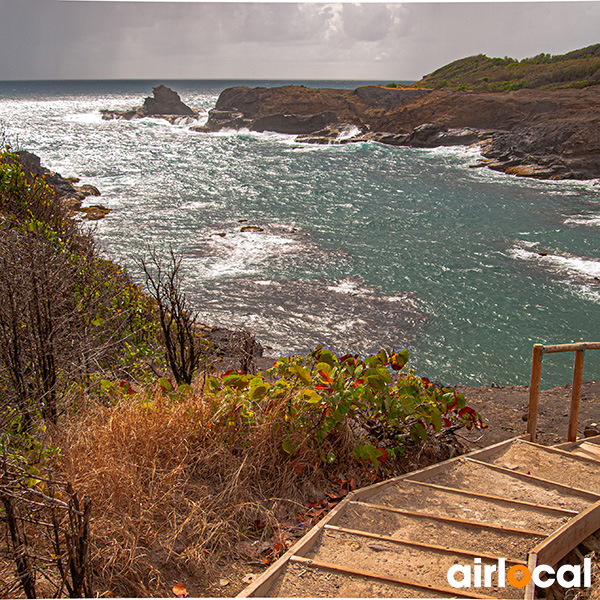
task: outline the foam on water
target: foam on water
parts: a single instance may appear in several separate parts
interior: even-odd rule
[[[522,247],[516,246],[509,252],[513,257],[521,260],[534,261],[543,269],[548,269],[555,272],[567,275],[582,277],[587,279],[600,280],[600,259],[594,259],[587,257],[581,257],[565,254],[542,254],[528,250]]]
[[[584,215],[576,217],[569,217],[565,219],[564,223],[568,225],[579,225],[589,227],[600,227],[600,214],[596,215]]]

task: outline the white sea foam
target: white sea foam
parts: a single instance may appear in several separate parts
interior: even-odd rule
[[[535,260],[543,267],[549,268],[554,271],[572,276],[582,277],[586,279],[593,279],[600,278],[600,260],[584,257],[579,257],[571,255],[551,254],[541,255],[537,252],[533,252],[517,245],[509,252],[513,257],[517,259],[530,261]]]
[[[564,223],[567,224],[586,226],[593,226],[600,227],[600,215],[581,215],[583,216],[571,217],[565,219]]]
[[[354,126],[352,126],[341,131],[339,136],[338,137],[340,140],[353,138],[361,133],[361,131],[358,127]]]
[[[295,237],[288,237],[276,229],[268,228],[262,231],[251,231],[243,232],[239,226],[234,229],[230,227],[211,231],[205,244],[204,251],[210,258],[203,260],[200,269],[205,277],[209,279],[234,276],[257,274],[266,268],[269,262],[290,254],[299,254],[306,251],[305,245]]]
[[[87,123],[92,124],[97,124],[102,122],[102,115],[98,112],[93,112],[91,113],[85,113],[69,114],[64,117],[65,121],[69,122],[85,124]]]
[[[361,280],[354,278],[345,278],[338,281],[333,285],[328,285],[327,289],[336,293],[346,294],[356,296],[372,295],[372,289],[364,286]]]

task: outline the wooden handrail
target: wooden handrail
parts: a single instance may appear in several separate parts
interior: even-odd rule
[[[542,359],[544,354],[574,351],[575,355],[568,433],[568,442],[574,442],[577,438],[577,428],[580,408],[584,358],[585,350],[600,350],[600,342],[584,342],[578,343],[551,345],[533,344],[532,363],[529,396],[528,421],[527,431],[532,442],[536,442],[539,399],[541,382],[542,366]]]

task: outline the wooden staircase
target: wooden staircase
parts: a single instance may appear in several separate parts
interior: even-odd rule
[[[505,564],[505,570],[520,564],[532,573],[537,565],[555,565],[588,536],[600,529],[600,436],[547,447],[534,443],[535,427],[528,435],[511,439],[351,493],[303,538],[238,596],[246,597],[409,597],[534,598],[536,589],[532,581],[526,586],[501,585],[496,574],[472,587],[453,588],[446,575],[453,565],[494,566]]]

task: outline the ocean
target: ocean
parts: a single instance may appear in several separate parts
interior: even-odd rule
[[[99,109],[124,109],[138,105],[162,82],[178,92],[185,103],[200,110],[199,125],[205,121],[221,90],[232,85],[279,85],[286,82],[180,81],[51,81],[45,82],[0,82],[0,131],[15,146],[37,153],[46,167],[100,188],[101,198],[88,197],[86,204],[102,203],[113,211],[91,228],[103,254],[128,268],[135,280],[142,281],[136,260],[155,248],[163,254],[171,247],[183,256],[184,286],[202,322],[231,328],[242,327],[254,332],[270,356],[306,352],[321,343],[335,351],[367,354],[382,347],[410,349],[412,367],[421,375],[450,384],[492,385],[528,384],[532,344],[600,341],[600,187],[593,182],[527,180],[472,167],[479,155],[474,148],[413,149],[366,143],[329,146],[298,144],[292,135],[227,131],[214,134],[191,132],[188,125],[171,125],[162,120],[102,121]],[[569,383],[572,376],[573,354],[552,354],[544,359],[543,388]],[[587,352],[584,379],[600,379],[600,352]],[[292,82],[313,87],[354,87],[368,82]]]

